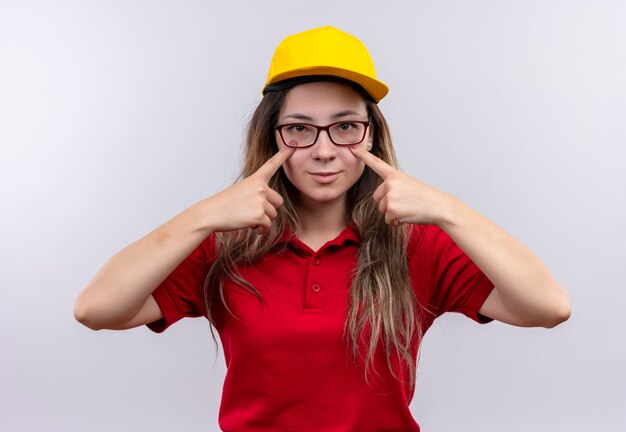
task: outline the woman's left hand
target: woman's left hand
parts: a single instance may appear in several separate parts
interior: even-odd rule
[[[373,199],[378,203],[378,208],[385,218],[385,222],[390,225],[398,226],[404,223],[417,224],[428,224],[441,225],[447,218],[448,209],[454,198],[405,174],[369,152],[364,147],[355,145],[350,147],[353,154],[362,161],[382,178],[383,182],[376,190],[373,195]]]
[[[362,146],[352,146],[352,153],[384,179],[373,195],[388,224],[397,226],[402,223],[439,225],[482,271],[495,286],[481,307],[479,313],[503,322],[522,327],[540,326],[550,328],[568,319],[571,312],[568,294],[554,279],[545,266],[530,250],[508,233],[454,197],[413,179],[370,153]]]

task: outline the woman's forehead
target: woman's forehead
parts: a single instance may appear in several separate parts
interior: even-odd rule
[[[362,96],[348,85],[332,82],[313,82],[295,86],[288,91],[280,114],[281,117],[296,114],[308,116],[312,118],[323,117],[330,117],[342,112],[352,111],[364,115],[367,113],[365,100]]]

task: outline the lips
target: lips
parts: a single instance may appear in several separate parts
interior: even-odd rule
[[[339,173],[340,172],[326,171],[321,171],[319,172],[311,172],[309,173],[316,182],[323,184],[327,184],[333,182],[338,177]]]
[[[323,176],[328,176],[338,174],[338,172],[324,171],[326,172],[311,172],[310,174],[314,175]]]

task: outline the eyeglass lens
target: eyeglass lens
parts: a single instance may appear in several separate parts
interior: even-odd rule
[[[362,123],[350,122],[343,122],[331,125],[328,130],[331,140],[336,144],[354,144],[363,141],[366,126]],[[284,141],[287,145],[298,147],[309,146],[314,143],[318,134],[318,130],[314,125],[298,124],[282,126],[281,134]]]

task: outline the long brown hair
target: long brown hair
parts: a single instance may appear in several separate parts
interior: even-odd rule
[[[389,227],[371,195],[382,181],[378,175],[366,166],[362,176],[348,192],[347,218],[362,238],[350,292],[350,306],[344,328],[344,339],[350,346],[353,359],[363,358],[365,363],[365,378],[369,385],[368,371],[372,364],[378,343],[382,340],[388,366],[393,377],[402,380],[392,366],[390,357],[393,350],[403,362],[409,375],[411,391],[415,384],[416,367],[411,348],[422,339],[420,308],[409,279],[406,250],[410,232],[409,227]],[[217,259],[208,272],[205,283],[205,300],[209,321],[216,326],[216,317],[212,310],[218,304],[234,315],[226,303],[224,292],[224,279],[229,278],[246,288],[262,302],[262,297],[255,287],[239,275],[236,267],[253,263],[269,252],[281,247],[279,240],[286,229],[297,232],[299,221],[295,205],[299,193],[280,168],[268,184],[285,199],[268,232],[261,235],[250,229],[216,234]],[[247,128],[244,163],[240,178],[244,178],[254,173],[278,150],[273,127],[277,121],[288,91],[288,87],[266,93],[252,116]],[[378,107],[366,93],[355,87],[364,97],[374,136],[372,153],[392,166],[397,166],[388,125]],[[360,346],[365,347],[365,354]]]

